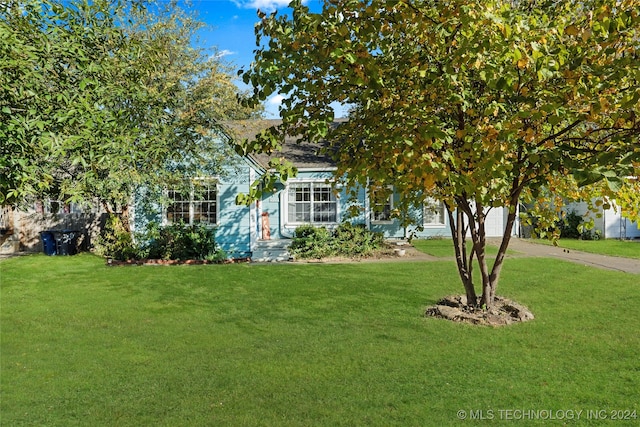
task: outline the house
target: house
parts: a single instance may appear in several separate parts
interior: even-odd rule
[[[447,237],[451,234],[444,205],[435,199],[407,213],[423,228],[419,231],[403,228],[398,221],[390,216],[399,195],[393,195],[383,205],[373,206],[365,188],[358,190],[356,205],[359,213],[354,217],[348,213],[354,202],[350,201],[345,188],[335,192],[331,184],[336,168],[330,157],[318,153],[318,146],[288,138],[277,156],[291,161],[298,169],[297,176],[277,185],[275,190],[249,206],[236,205],[236,195],[249,192],[250,185],[267,171],[270,156],[262,154],[243,157],[230,150],[231,136],[220,135],[220,147],[228,154],[226,164],[218,176],[203,177],[193,181],[191,190],[165,188],[164,204],[140,191],[136,196],[130,214],[134,231],[142,230],[150,220],[165,225],[180,221],[190,224],[203,224],[215,227],[217,244],[232,258],[275,259],[286,257],[285,250],[297,227],[303,224],[333,227],[346,220],[365,225],[367,229],[381,233],[388,239],[404,239],[411,233],[418,238]],[[48,200],[43,202],[36,202],[27,208],[3,207],[0,213],[0,252],[14,252],[18,250],[41,251],[40,231],[53,229],[80,230],[82,246],[89,248],[104,224],[106,214],[88,207]],[[638,225],[622,218],[611,208],[595,219],[596,229],[602,230],[602,236],[608,238],[629,238],[640,237]],[[487,237],[502,237],[508,212],[502,208],[494,208],[488,213],[485,224]],[[241,137],[251,138],[261,130],[276,123],[265,119],[243,125],[239,132]],[[586,204],[570,207],[582,215],[586,210]],[[520,225],[516,224],[511,232],[520,236]]]
[[[374,209],[365,189],[360,189],[356,203],[360,213],[355,217],[347,214],[353,203],[347,195],[346,189],[337,189],[337,194],[331,184],[336,167],[329,157],[318,153],[318,145],[304,142],[297,143],[293,137],[284,141],[283,150],[274,155],[290,160],[298,169],[297,176],[277,185],[275,191],[264,196],[250,206],[237,205],[235,201],[238,193],[248,193],[251,184],[267,171],[270,156],[262,154],[243,157],[237,155],[229,159],[229,165],[221,175],[194,180],[193,185],[200,186],[200,191],[181,191],[167,187],[165,195],[168,202],[163,206],[155,204],[155,215],[141,214],[135,208],[133,214],[135,227],[141,228],[147,220],[155,220],[164,225],[181,220],[189,224],[207,224],[216,228],[216,242],[232,258],[272,259],[280,257],[297,227],[304,224],[333,227],[345,220],[364,225],[370,230],[382,233],[387,239],[402,239],[415,230],[402,228],[399,221],[389,216],[398,195],[391,196],[385,204]],[[416,237],[447,237],[451,235],[444,205],[440,201],[433,200],[409,213],[424,229],[414,233]],[[502,236],[507,213],[506,209],[492,209],[488,215],[486,222],[487,237]],[[244,137],[251,138],[260,130],[272,125],[274,121],[260,121],[245,126],[241,131]],[[224,136],[222,143],[229,143],[231,138]]]

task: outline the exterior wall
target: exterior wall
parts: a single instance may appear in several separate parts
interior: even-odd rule
[[[240,206],[235,204],[236,196],[240,193],[248,193],[250,184],[253,180],[255,173],[250,164],[243,163],[229,168],[219,179],[216,187],[217,191],[217,224],[215,228],[215,236],[216,244],[232,258],[243,258],[251,256],[256,234],[255,207]],[[143,191],[139,191],[135,198],[132,224],[135,231],[142,231],[151,220],[163,224],[167,223],[163,217],[163,207],[154,200],[149,200],[149,196]],[[145,205],[145,209],[140,207]]]
[[[604,238],[623,239],[631,239],[640,238],[640,229],[638,224],[622,217],[618,207],[612,206],[607,210],[600,208],[595,212],[589,211],[587,202],[581,202],[579,203],[572,203],[567,205],[565,211],[569,212],[573,210],[578,214],[586,218],[592,218],[594,221],[594,230],[599,230]]]
[[[275,239],[290,238],[291,236],[288,230],[284,230],[281,215],[281,203],[285,202],[280,200],[285,196],[285,185],[278,183],[276,191],[272,193],[263,196],[263,197],[258,204],[257,214],[259,218],[259,222],[257,228],[257,235],[259,239],[268,236],[262,232],[268,227],[270,239]]]
[[[236,205],[235,200],[238,193],[248,193],[250,184],[253,180],[249,176],[253,174],[250,167],[246,165],[241,167],[231,175],[221,179],[218,188],[219,197],[218,216],[218,224],[215,235],[217,245],[227,252],[231,258],[239,258],[250,257],[252,250],[252,243],[255,239],[255,209],[251,207]]]
[[[408,215],[417,223],[422,225],[422,230],[418,231],[416,226],[402,227],[398,220],[388,221],[372,221],[372,209],[369,203],[365,188],[359,188],[357,194],[357,200],[356,204],[358,212],[355,216],[348,216],[352,204],[345,189],[339,191],[338,200],[338,221],[334,224],[327,224],[328,228],[334,226],[345,220],[349,221],[355,224],[364,224],[373,231],[382,233],[386,239],[400,239],[412,236],[418,238],[451,237],[448,217],[444,215],[444,223],[435,225],[424,225],[424,212],[422,206],[415,207]],[[286,218],[287,190],[289,184],[299,182],[322,182],[333,179],[332,171],[319,171],[301,170],[296,178],[290,180],[285,184],[279,184],[275,192],[264,197],[259,203],[258,216],[264,213],[268,214],[269,230],[271,239],[292,238],[297,225],[287,224]],[[487,237],[502,237],[506,214],[506,209],[499,208],[493,208],[487,217]],[[262,224],[258,224],[257,233],[260,238],[262,234]],[[399,199],[399,195],[394,194],[394,205]]]
[[[621,216],[619,210],[617,212],[612,206],[610,209],[604,210],[602,220],[605,239],[606,238],[636,239],[640,238],[640,224],[632,221]]]
[[[6,250],[9,250],[9,242],[16,242],[16,247],[11,249],[30,252],[37,252],[43,250],[40,232],[51,230],[72,230],[80,232],[77,241],[77,249],[82,250],[91,249],[103,226],[107,215],[102,212],[89,210],[82,212],[67,213],[64,209],[57,213],[46,213],[43,208],[42,203],[38,202],[30,206],[20,208],[4,209],[4,230],[2,234],[3,243],[6,243]]]

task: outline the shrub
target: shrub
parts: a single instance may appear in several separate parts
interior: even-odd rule
[[[221,260],[227,257],[225,251],[218,250],[215,243],[215,233],[214,229],[201,225],[195,225],[191,226],[182,222],[163,227],[152,221],[147,227],[145,231],[136,235],[135,241],[129,231],[118,216],[111,216],[107,221],[104,231],[97,244],[98,251],[101,255],[124,261],[127,260],[149,258],[154,259],[177,260],[198,259]]]
[[[367,230],[364,224],[355,225],[345,222],[338,227],[334,232],[334,241],[337,246],[336,251],[339,255],[350,256],[365,256],[382,247],[384,240],[381,233],[375,233]]]
[[[142,239],[145,243],[148,258],[159,259],[186,260],[187,259],[204,259],[211,254],[216,253],[215,236],[214,229],[201,225],[188,225],[181,222],[164,227],[159,227],[155,225],[148,227],[146,236]]]
[[[579,215],[573,210],[563,218],[557,221],[557,226],[560,231],[560,238],[580,238],[581,234],[579,227],[583,223],[583,218]]]
[[[322,258],[333,255],[332,240],[331,234],[327,228],[323,227],[316,227],[309,225],[304,225],[296,228],[292,242],[289,248],[291,255],[303,258]]]
[[[381,234],[372,232],[366,229],[364,225],[352,225],[351,223],[345,222],[332,231],[324,227],[316,227],[309,225],[305,225],[298,227],[295,231],[293,239],[288,251],[294,256],[301,258],[324,258],[330,256],[346,256],[350,257],[361,256],[367,256],[383,246],[383,238]]]
[[[97,253],[103,256],[123,261],[133,259],[138,259],[140,255],[138,249],[134,243],[131,233],[125,225],[120,217],[116,215],[110,215],[107,219],[102,233],[98,239],[96,245],[96,249]]]
[[[556,224],[560,232],[560,238],[572,238],[586,240],[593,240],[599,238],[599,233],[592,233],[590,229],[589,224],[585,222],[583,217],[574,210],[572,210],[562,219],[558,220]]]

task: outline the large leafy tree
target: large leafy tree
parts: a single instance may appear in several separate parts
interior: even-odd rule
[[[291,2],[292,15],[262,14],[256,29],[257,41],[254,66],[242,73],[245,81],[253,85],[255,103],[277,92],[285,96],[280,112],[283,121],[241,149],[270,151],[277,150],[284,135],[298,135],[310,141],[328,140],[338,165],[337,177],[350,187],[365,186],[382,191],[390,184],[402,197],[399,211],[423,203],[426,197],[435,197],[446,203],[460,276],[469,304],[491,307],[520,202],[527,201],[547,202],[548,195],[555,196],[567,176],[573,176],[579,185],[602,181],[614,189],[639,156],[640,104],[640,9],[636,0],[604,1],[460,1],[373,1],[325,0],[321,13],[313,13],[299,1]],[[486,255],[485,219],[490,209],[504,206],[509,209],[501,245],[492,266]],[[337,127],[332,127],[332,101],[352,105],[349,121]],[[482,282],[479,293],[473,284],[472,265],[478,265]],[[465,236],[471,235],[472,245],[467,247]]]
[[[160,2],[95,0],[91,1],[26,0],[0,3],[0,139],[2,143],[0,150],[0,204],[15,203],[33,196],[44,196],[79,201],[99,200],[107,208],[126,207],[135,188],[204,173],[215,173],[227,154],[214,142],[224,120],[252,117],[256,110],[242,107],[237,101],[238,91],[231,75],[231,70],[214,51],[194,47],[194,38],[203,24],[173,3]]]

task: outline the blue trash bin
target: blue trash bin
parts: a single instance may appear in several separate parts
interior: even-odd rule
[[[43,248],[43,252],[47,255],[51,256],[57,254],[56,243],[53,233],[50,231],[44,231],[40,233]]]

